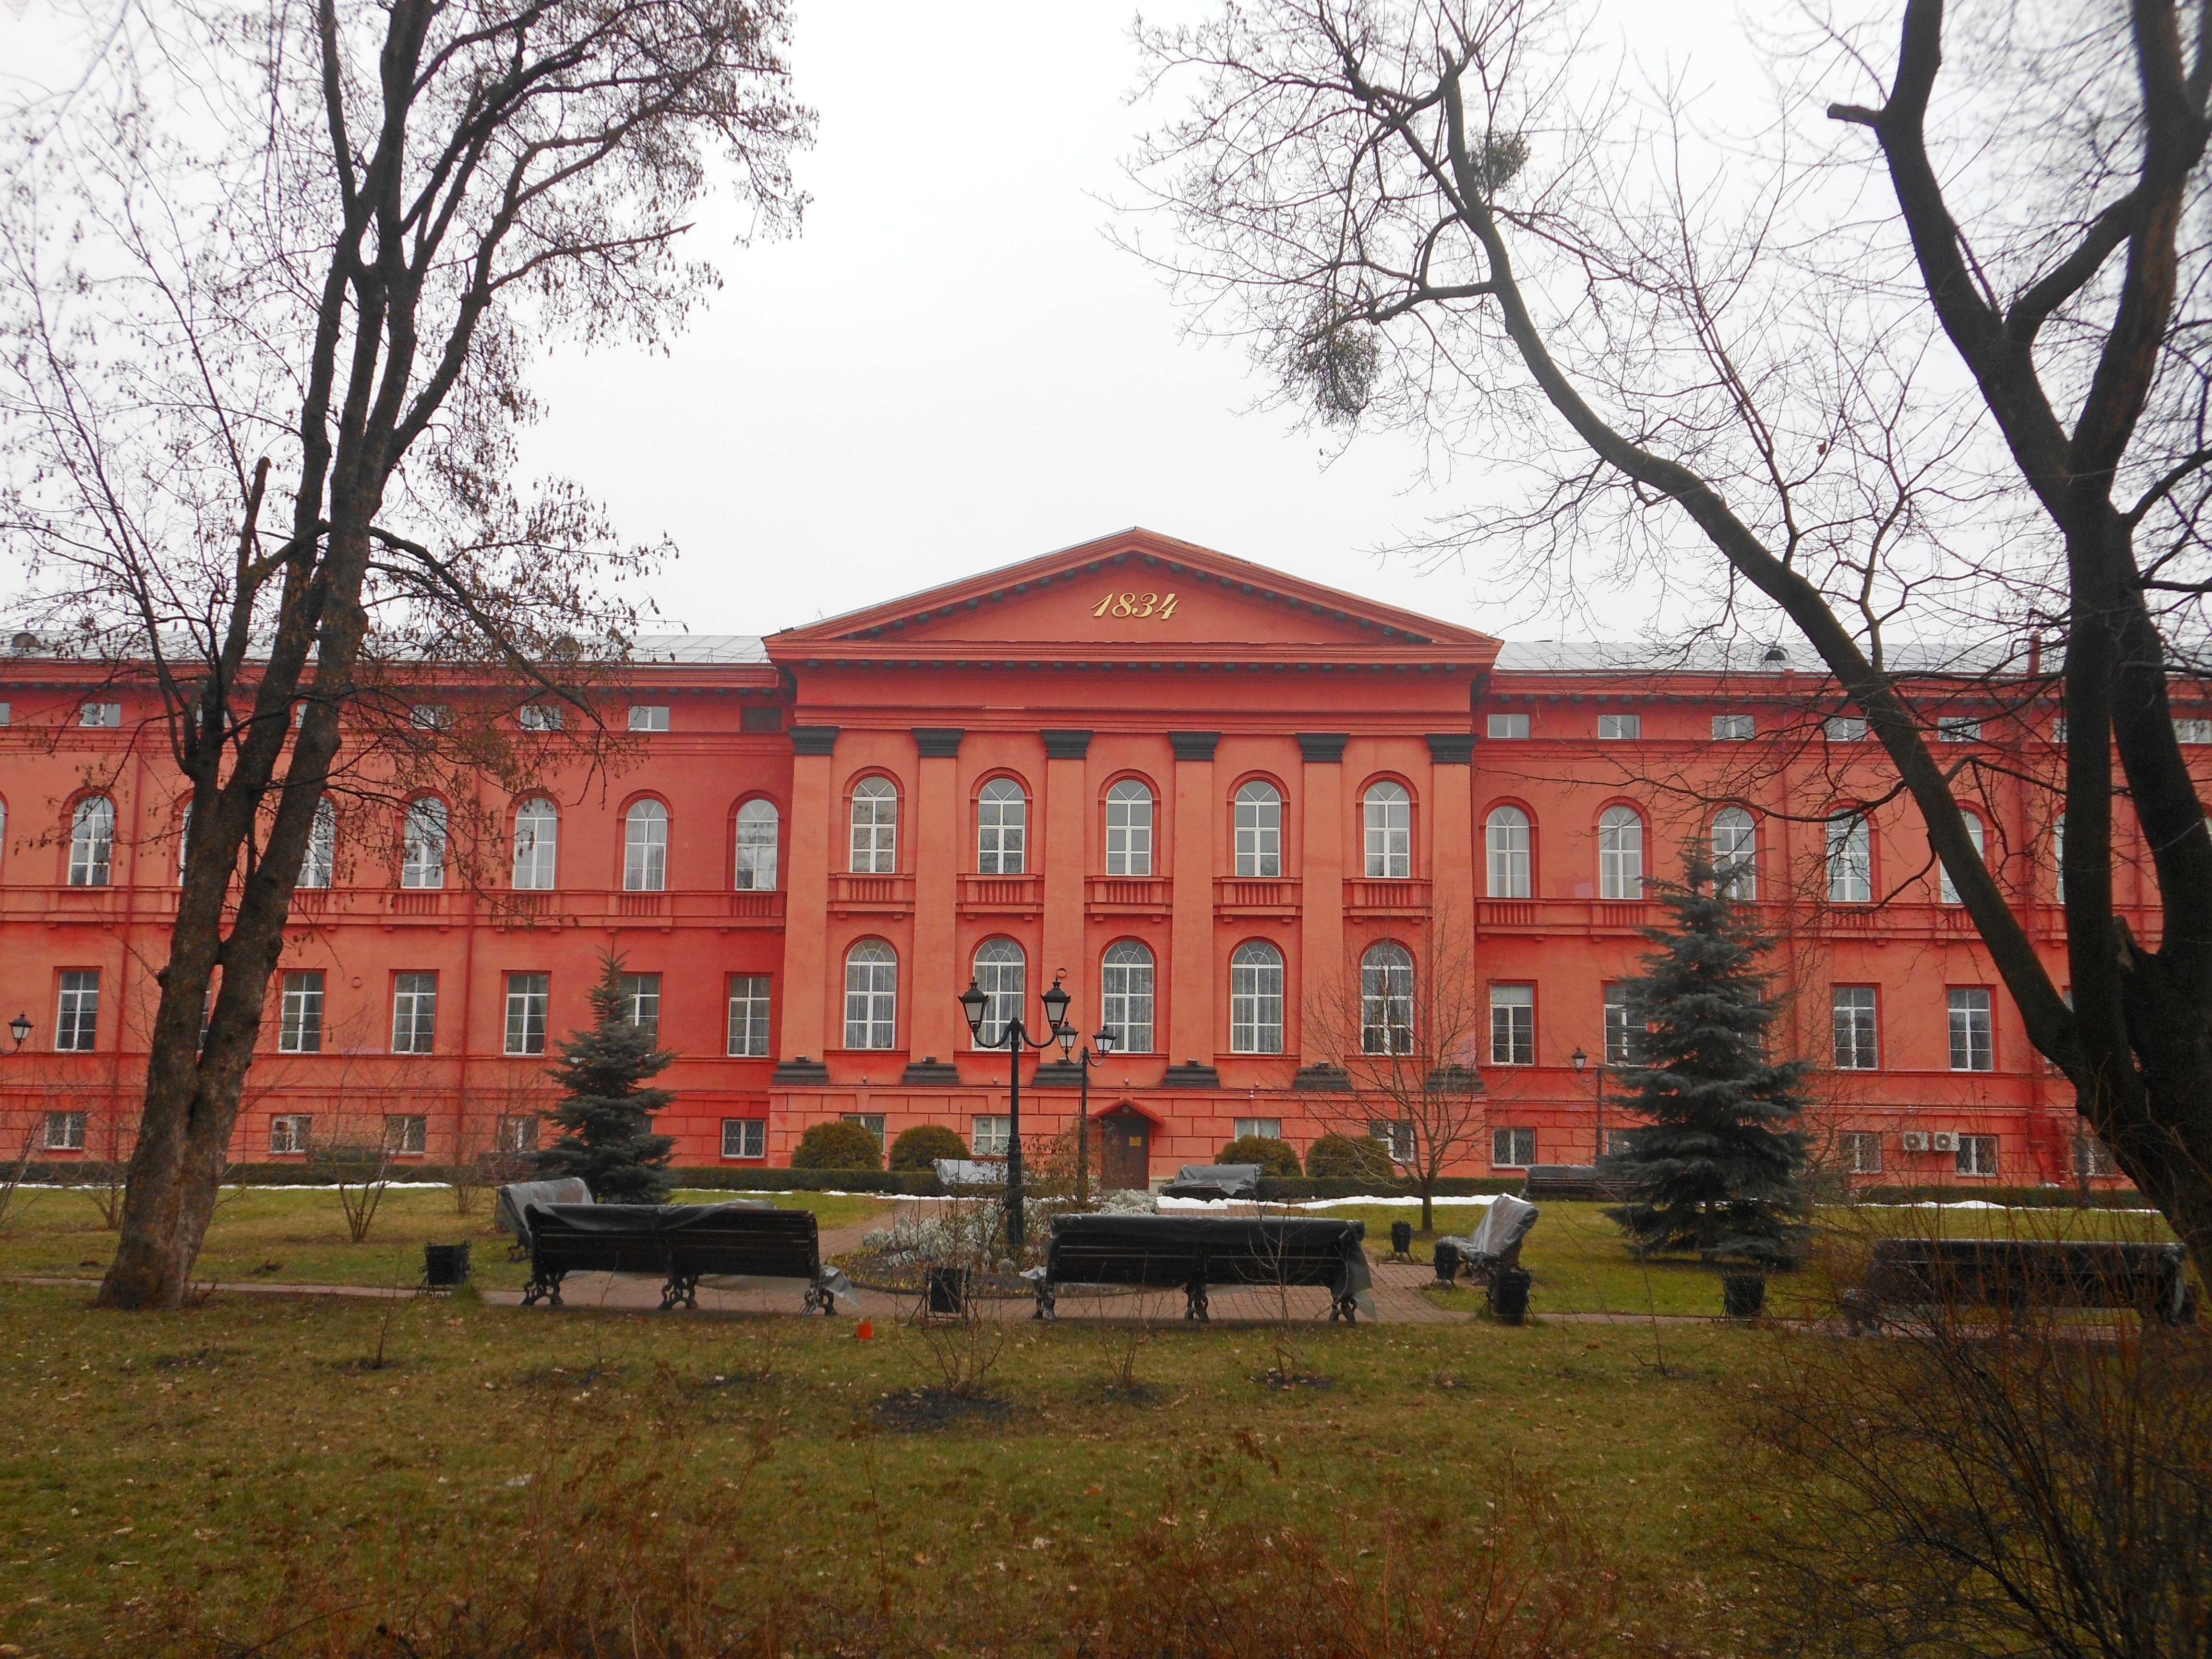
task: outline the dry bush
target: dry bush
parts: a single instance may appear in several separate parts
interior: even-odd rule
[[[964,1297],[957,1314],[932,1314],[925,1288],[912,1321],[947,1394],[960,1400],[975,1399],[985,1394],[987,1380],[1003,1354],[1006,1340],[1006,1322],[987,1313],[982,1299],[971,1293]]]

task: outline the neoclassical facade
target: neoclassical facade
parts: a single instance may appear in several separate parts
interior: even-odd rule
[[[312,852],[236,1150],[241,1161],[284,1158],[337,1126],[370,1122],[428,1161],[533,1133],[547,1052],[581,1022],[603,951],[622,956],[633,1008],[680,1057],[665,1074],[682,1164],[781,1164],[810,1122],[854,1115],[884,1133],[939,1121],[989,1152],[1005,1139],[1007,1056],[976,1049],[956,997],[972,980],[990,997],[986,1031],[1060,979],[1083,1031],[1112,1030],[1116,1052],[1091,1075],[1105,1168],[1121,1182],[1169,1174],[1247,1129],[1303,1142],[1348,1123],[1338,1024],[1316,1014],[1322,987],[1358,975],[1389,997],[1431,961],[1467,963],[1483,1009],[1460,1058],[1482,1073],[1488,1118],[1465,1172],[1589,1159],[1601,1129],[1600,1089],[1632,1042],[1619,992],[1660,914],[1644,884],[1677,872],[1692,841],[1724,865],[1777,938],[1778,1042],[1818,1062],[1826,1152],[1868,1180],[2065,1181],[2083,1158],[2068,1085],[2034,1054],[1909,808],[1826,678],[1773,648],[1747,662],[1500,641],[1139,530],[768,638],[670,636],[641,641],[627,690],[638,756],[620,775],[492,805],[503,828],[489,878],[458,879],[450,802],[426,793],[368,857],[334,812]],[[84,669],[17,641],[1,736],[0,1011],[31,1025],[0,1090],[10,1124],[58,1160],[123,1148],[178,874],[177,796],[149,698],[89,689]],[[1942,681],[1942,736],[1984,759],[1984,845],[2063,981],[2063,947],[2049,810],[2034,785],[2059,752],[2040,704]],[[1047,1057],[1024,1060],[1024,1131],[1050,1133],[1073,1121],[1073,1071]],[[2130,854],[2122,878],[2138,928],[2155,929],[2148,861]]]

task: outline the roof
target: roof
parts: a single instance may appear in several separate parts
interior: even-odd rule
[[[754,635],[725,635],[658,634],[640,635],[634,641],[629,660],[635,665],[765,665],[769,661],[761,636]]]
[[[1709,639],[1672,642],[1508,641],[1500,647],[1495,666],[1499,673],[1575,675],[1671,674],[1730,675],[1806,673],[1824,676],[1830,671],[1810,646],[1800,641],[1771,642]],[[1978,646],[1911,641],[1885,644],[1885,666],[1892,674],[1980,674],[2025,669],[2024,657],[2002,643]],[[2046,648],[2044,666],[2055,668],[2059,658]]]

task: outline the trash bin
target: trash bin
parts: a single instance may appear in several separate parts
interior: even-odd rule
[[[432,1290],[454,1289],[466,1282],[471,1274],[470,1244],[465,1242],[455,1245],[426,1243],[422,1281],[423,1288]]]
[[[1491,1313],[1501,1322],[1516,1326],[1522,1323],[1527,1314],[1533,1275],[1529,1269],[1500,1268],[1492,1272],[1488,1287],[1488,1298]]]
[[[1453,1283],[1457,1276],[1461,1259],[1458,1247],[1449,1240],[1440,1240],[1434,1246],[1433,1258],[1436,1277],[1440,1283],[1448,1285]]]
[[[933,1315],[959,1316],[965,1312],[967,1297],[967,1269],[957,1267],[932,1266],[926,1270],[926,1287],[927,1310]]]
[[[1403,1257],[1410,1254],[1413,1230],[1412,1224],[1407,1222],[1393,1222],[1390,1230],[1391,1249],[1394,1256]]]
[[[1765,1285],[1765,1274],[1758,1273],[1725,1273],[1721,1276],[1725,1317],[1734,1320],[1753,1319],[1762,1313]]]

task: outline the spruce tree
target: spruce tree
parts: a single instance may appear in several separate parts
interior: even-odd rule
[[[1631,1091],[1626,1108],[1645,1125],[1626,1132],[1626,1151],[1601,1159],[1601,1172],[1628,1187],[1630,1202],[1607,1212],[1641,1255],[1694,1250],[1707,1260],[1790,1266],[1806,1234],[1800,1176],[1808,1137],[1793,1126],[1807,1102],[1800,1089],[1808,1068],[1803,1060],[1768,1061],[1763,1037],[1776,1012],[1763,1000],[1766,981],[1756,964],[1771,943],[1693,842],[1682,884],[1651,884],[1673,915],[1673,927],[1645,930],[1657,949],[1644,959],[1644,975],[1626,985],[1631,1024],[1640,1042],[1623,1074]]]
[[[562,1064],[548,1069],[565,1097],[547,1114],[561,1132],[552,1145],[535,1154],[536,1169],[542,1178],[581,1177],[599,1201],[647,1204],[663,1202],[672,1184],[666,1170],[675,1140],[652,1132],[653,1115],[673,1103],[673,1093],[644,1085],[677,1057],[656,1047],[654,1036],[629,1019],[620,984],[623,960],[610,953],[603,957],[603,976],[589,994],[596,1024],[572,1033],[562,1044]]]

